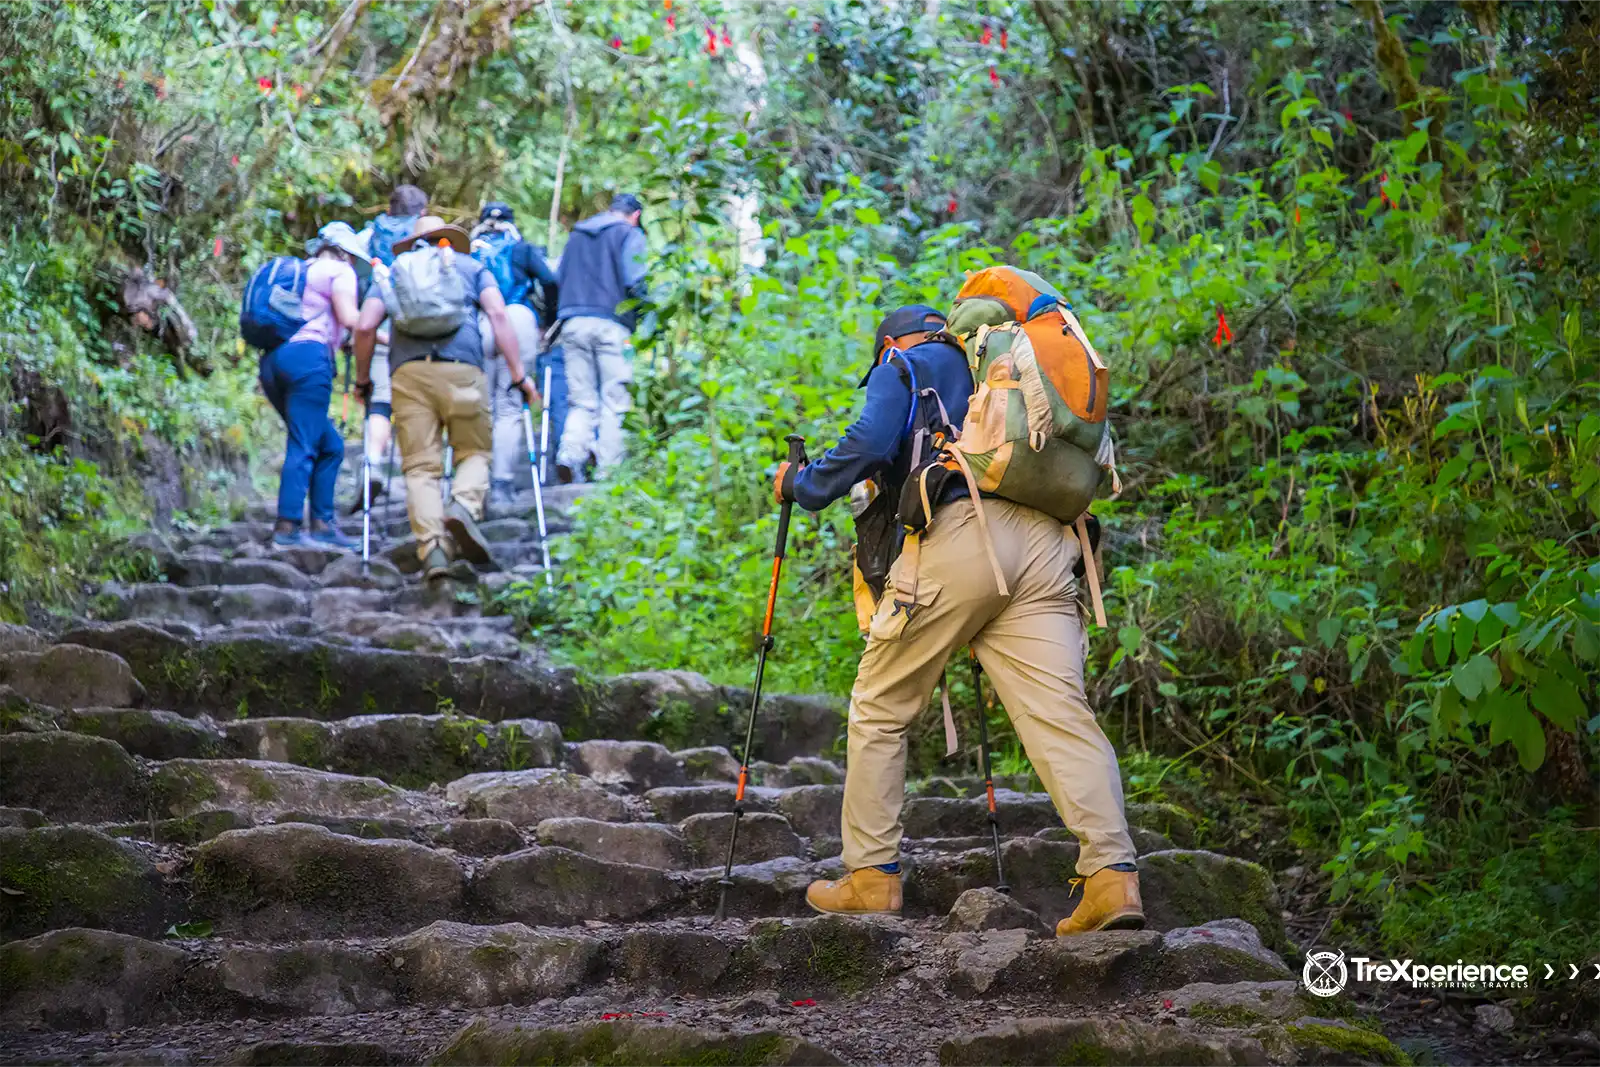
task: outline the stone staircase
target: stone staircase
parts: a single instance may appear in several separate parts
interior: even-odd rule
[[[731,753],[750,693],[677,670],[592,678],[517,643],[508,620],[482,611],[507,574],[538,575],[538,547],[521,499],[516,514],[486,524],[506,570],[484,575],[467,568],[429,589],[402,573],[414,559],[396,522],[370,570],[346,552],[266,548],[270,510],[195,536],[143,537],[166,581],[104,590],[90,618],[52,634],[0,627],[0,1062],[321,1064],[436,1063],[1390,1063],[1402,1056],[1387,1040],[1299,990],[1276,889],[1265,869],[1197,846],[1194,818],[1171,805],[1130,805],[1151,929],[1056,940],[1049,932],[1062,913],[1078,847],[1043,794],[999,791],[1010,899],[995,893],[981,783],[956,777],[923,782],[906,806],[906,915],[894,920],[810,915],[802,891],[814,876],[837,876],[843,770],[832,761],[843,714],[834,698],[774,695],[764,702],[726,921],[713,917],[738,765]],[[574,492],[549,493],[552,529],[561,529]]]

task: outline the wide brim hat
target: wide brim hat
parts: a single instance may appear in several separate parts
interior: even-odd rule
[[[412,235],[393,243],[392,248],[393,253],[398,255],[410,250],[419,242],[432,244],[444,239],[456,251],[462,254],[470,254],[470,238],[467,232],[460,227],[448,224],[438,217],[426,216],[417,221]]]
[[[357,234],[349,224],[341,221],[327,223],[307,244],[307,253],[314,256],[327,248],[335,248],[344,252],[361,262],[368,261],[370,254],[367,241]]]

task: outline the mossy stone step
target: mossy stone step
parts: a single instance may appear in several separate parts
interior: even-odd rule
[[[15,976],[14,993],[0,1018],[9,1024],[88,1029],[168,1018],[250,1016],[320,1016],[443,1005],[483,1008],[532,1002],[593,989],[714,996],[766,990],[785,998],[847,999],[911,979],[924,994],[937,999],[1042,994],[1076,1006],[1155,994],[1172,975],[1162,935],[1148,932],[1101,933],[1061,940],[1016,929],[947,933],[928,923],[878,917],[812,916],[788,919],[599,923],[553,930],[521,922],[435,921],[388,938],[244,942],[224,936],[201,942],[158,943],[98,930],[57,931],[0,947],[0,972]],[[1182,967],[1203,982],[1163,996],[1182,997],[1185,1012],[1200,1022],[1207,1000],[1199,990],[1249,988],[1224,982],[1236,969],[1219,953],[1213,966],[1192,957]],[[1280,1010],[1267,1021],[1290,1022],[1307,1013],[1291,994],[1292,1010]],[[1271,978],[1288,983],[1281,964]]]
[[[153,863],[133,847],[92,829],[74,826],[46,826],[34,828],[0,828],[0,889],[0,940],[24,937],[50,930],[80,925],[149,936],[159,931],[167,908],[163,880]]]

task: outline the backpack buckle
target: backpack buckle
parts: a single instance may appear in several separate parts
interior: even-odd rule
[[[914,602],[908,602],[897,598],[894,600],[890,618],[892,618],[904,612],[907,621],[910,621],[915,609],[919,606]]]

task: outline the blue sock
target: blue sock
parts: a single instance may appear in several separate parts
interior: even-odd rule
[[[900,874],[900,865],[898,861],[892,862],[893,863],[876,865],[876,869],[888,874]]]
[[[1124,872],[1137,873],[1137,868],[1136,864],[1130,862],[1128,863],[1120,863],[1109,865],[1109,869]]]

